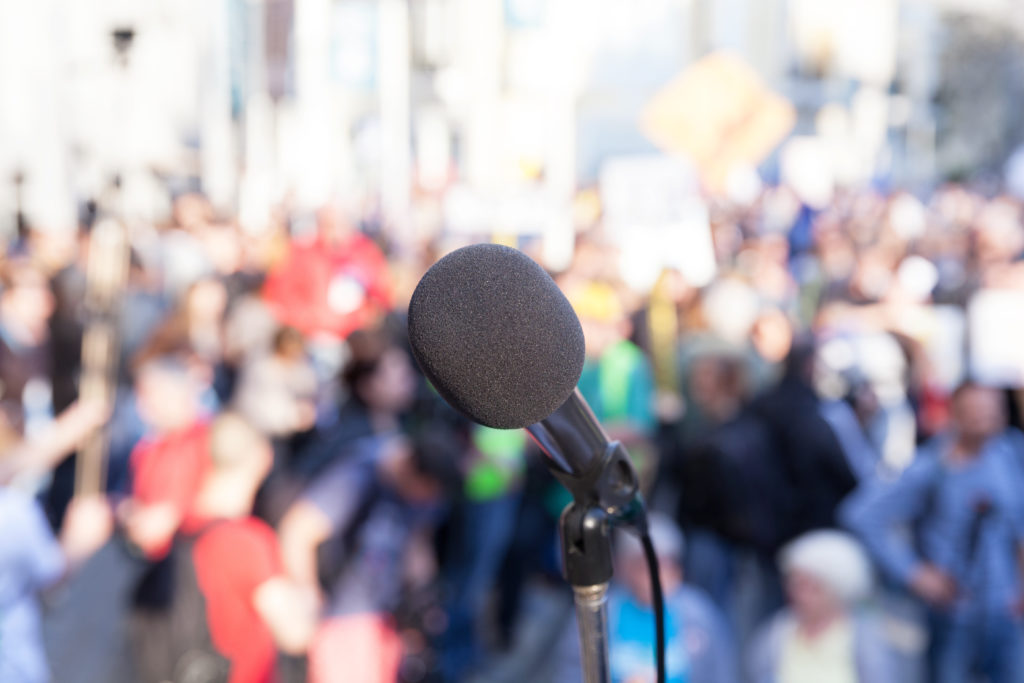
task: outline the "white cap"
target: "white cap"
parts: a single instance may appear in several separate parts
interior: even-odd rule
[[[845,603],[852,604],[864,599],[870,594],[873,582],[872,569],[867,556],[858,541],[846,533],[833,530],[817,530],[803,535],[786,545],[780,553],[779,562],[784,574],[796,570],[811,575],[820,581]]]

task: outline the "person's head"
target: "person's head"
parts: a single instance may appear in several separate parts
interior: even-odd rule
[[[205,472],[197,497],[195,505],[204,516],[211,518],[237,518],[251,515],[256,493],[269,472],[273,462],[273,453],[269,441],[238,415],[233,413],[223,413],[215,419],[210,428],[208,446],[211,467]]]
[[[354,232],[354,227],[347,213],[346,208],[341,201],[334,200],[321,207],[316,211],[316,224],[319,238],[329,244],[341,243]]]
[[[208,199],[200,193],[184,193],[174,199],[172,210],[174,222],[177,226],[185,230],[192,231],[200,230],[213,219],[213,209]]]
[[[685,546],[684,537],[673,521],[659,513],[653,512],[648,514],[648,527],[659,563],[659,569],[663,592],[667,597],[678,590],[683,580],[683,557]],[[615,539],[615,554],[616,576],[635,600],[644,605],[651,605],[653,601],[649,571],[641,542],[636,536],[629,532],[619,530]]]
[[[765,360],[773,364],[783,362],[792,348],[794,337],[793,325],[788,316],[777,308],[767,308],[755,319],[751,332],[751,339],[758,355]]]
[[[779,562],[784,578],[789,604],[798,622],[810,624],[826,622],[845,613],[868,596],[872,588],[872,571],[868,558],[858,542],[849,534],[832,530],[818,530],[802,535],[784,547],[780,553]]]
[[[986,440],[1000,432],[1006,425],[1006,412],[1002,397],[996,389],[967,380],[956,388],[951,397],[951,411],[952,427],[959,442],[970,450],[978,450]]]
[[[44,273],[26,258],[16,258],[4,265],[0,272],[0,317],[10,332],[31,342],[37,337],[45,333],[47,322],[55,307],[55,300]]]
[[[304,337],[298,329],[288,326],[282,326],[275,333],[272,342],[272,347],[274,354],[280,358],[291,361],[297,361],[302,359],[305,355],[306,350]]]
[[[451,498],[458,494],[462,484],[461,462],[467,446],[454,433],[444,428],[438,427],[422,430],[413,436],[393,439],[385,446],[388,450],[381,462],[382,471],[386,480],[403,499],[412,504],[432,504]]]
[[[272,447],[267,439],[238,414],[227,412],[220,415],[214,420],[210,428],[209,454],[213,472],[224,479],[232,482],[241,489],[254,493],[271,468],[273,457]]]
[[[349,396],[373,412],[396,414],[406,410],[413,400],[415,391],[415,374],[408,355],[390,341],[384,332],[377,330],[358,330],[348,337],[349,358],[342,372],[342,379]]]
[[[742,358],[730,352],[717,352],[698,356],[692,362],[689,379],[689,398],[705,417],[715,422],[723,422],[731,418],[740,407],[747,394],[747,379]]]
[[[188,427],[198,419],[200,411],[200,397],[202,385],[186,362],[174,356],[157,356],[144,361],[136,368],[135,387],[138,410],[143,420],[159,433],[173,432]]]
[[[228,294],[225,286],[222,281],[214,277],[205,277],[191,284],[183,297],[183,311],[189,323],[199,323],[218,322],[223,318],[228,301]]]

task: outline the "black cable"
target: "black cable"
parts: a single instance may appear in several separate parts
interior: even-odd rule
[[[656,657],[657,679],[658,683],[666,683],[665,640],[665,625],[664,602],[657,556],[650,535],[645,531],[641,536],[642,543],[649,570],[651,583],[656,635]]]

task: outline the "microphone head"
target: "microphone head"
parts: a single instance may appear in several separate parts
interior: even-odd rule
[[[505,429],[526,427],[549,416],[570,397],[581,375],[585,352],[582,328],[572,306],[548,274],[539,265],[517,249],[492,244],[478,244],[456,250],[436,262],[422,278],[411,298],[407,325],[413,354],[426,376],[447,402],[471,419],[486,426]]]

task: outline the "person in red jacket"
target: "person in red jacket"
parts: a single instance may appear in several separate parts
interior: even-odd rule
[[[377,245],[347,222],[339,206],[329,205],[317,212],[317,234],[311,239],[301,239],[293,241],[284,260],[268,274],[263,291],[266,302],[281,323],[298,329],[310,336],[327,334],[343,340],[355,329],[369,326],[393,306],[393,293],[387,261]]]
[[[131,455],[132,495],[121,511],[129,538],[151,559],[159,559],[165,555],[175,534],[180,531],[190,534],[203,527],[207,520],[195,507],[194,502],[202,480],[210,466],[209,443],[209,423],[203,416],[200,404],[200,384],[181,360],[166,356],[149,360],[138,368],[136,379],[136,391],[139,410],[151,433],[137,444]]]

